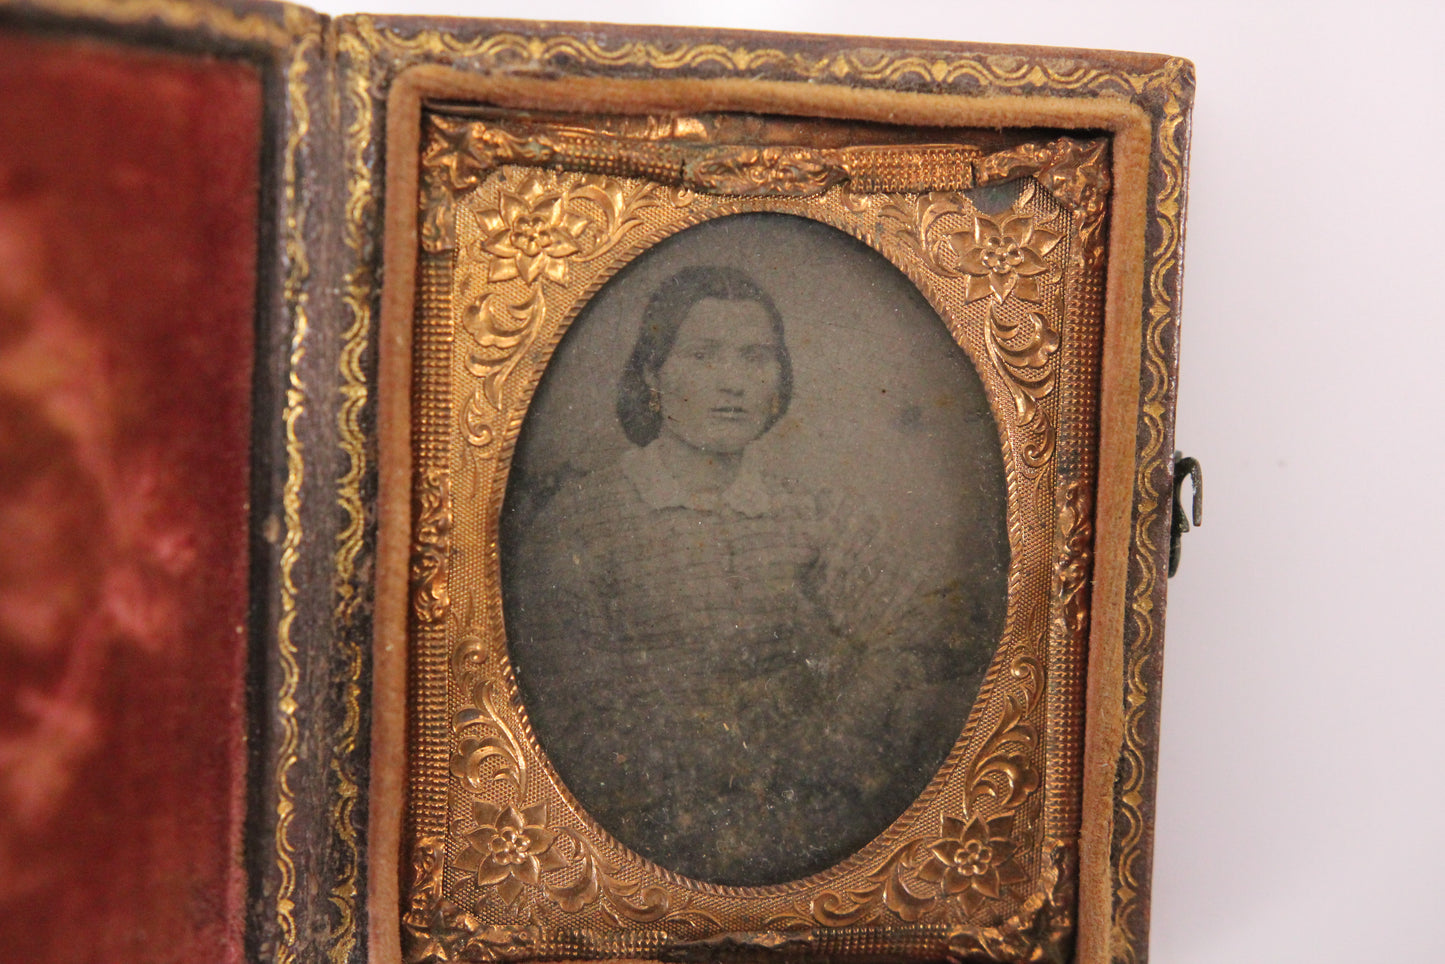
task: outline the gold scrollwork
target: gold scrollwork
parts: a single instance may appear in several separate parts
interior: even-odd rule
[[[473,339],[467,358],[467,370],[480,381],[461,411],[461,428],[471,446],[486,447],[495,439],[506,382],[537,338],[548,315],[547,285],[565,285],[570,267],[594,261],[609,253],[642,223],[641,212],[656,205],[686,205],[689,193],[651,184],[629,187],[620,181],[598,175],[576,175],[547,171],[530,174],[514,189],[500,188],[495,202],[468,207],[479,237],[460,252],[463,296],[460,309],[460,325]],[[520,286],[520,297],[505,299],[497,291],[508,282],[513,292]]]
[[[340,397],[335,422],[343,467],[334,481],[335,502],[345,517],[334,546],[336,657],[339,664],[341,719],[326,741],[331,754],[326,767],[335,782],[334,800],[328,814],[337,868],[326,893],[334,918],[323,941],[330,964],[345,964],[354,957],[358,933],[358,897],[364,890],[355,803],[362,796],[356,754],[363,723],[362,676],[370,644],[369,625],[356,617],[370,606],[371,570],[365,563],[371,517],[364,490],[370,469],[368,432],[363,425],[372,394],[367,355],[370,349],[376,276],[364,253],[371,239],[372,219],[378,206],[370,163],[349,149],[346,158],[346,208],[341,234],[349,260],[340,294],[349,320],[341,336],[336,362],[337,390]],[[352,114],[344,135],[348,146],[363,142],[372,131],[372,102],[367,93],[348,86],[341,94]],[[328,65],[337,50],[331,46],[333,37],[341,53],[365,63],[354,37],[343,32],[339,36],[326,32],[322,38]],[[317,23],[312,32],[325,29]]]
[[[848,171],[841,163],[832,163],[822,152],[801,148],[764,147],[760,148],[717,148],[685,163],[682,176],[692,186],[715,193],[749,196],[775,194],[802,196],[818,194],[848,179]]]
[[[488,445],[493,439],[492,422],[501,411],[501,396],[503,385],[527,346],[531,344],[546,317],[547,304],[544,292],[538,288],[518,305],[504,305],[496,294],[486,293],[462,309],[462,326],[473,338],[476,348],[468,355],[467,370],[482,381],[464,406],[462,418],[465,435],[471,445],[481,447]]]
[[[526,755],[514,724],[509,722],[497,679],[489,677],[486,647],[479,630],[465,633],[453,654],[452,665],[459,682],[472,691],[471,705],[455,714],[452,722],[455,744],[450,770],[475,795],[500,786],[504,803],[473,796],[471,806],[473,829],[463,834],[467,845],[453,865],[467,873],[477,892],[478,911],[493,901],[507,908],[544,896],[550,905],[565,913],[577,913],[592,905],[603,904],[608,913],[642,925],[663,921],[718,925],[717,919],[655,885],[626,881],[597,849],[571,829],[551,823],[546,802],[523,803],[531,798]],[[476,916],[462,912],[443,895],[444,848],[440,838],[429,838],[418,845],[407,925],[413,939],[407,962],[453,959],[439,955],[463,949],[465,959],[489,959],[498,952],[498,943],[516,944],[522,933],[516,929],[483,928]]]
[[[1087,268],[1092,269],[1102,262],[1104,251],[1102,232],[1106,207],[1112,183],[1108,164],[1104,163],[1108,145],[1104,140],[1081,141],[1070,138],[1062,138],[1042,144],[1031,143],[991,154],[974,165],[978,186],[987,186],[1027,175],[1032,177],[1061,203],[1079,214],[1079,248]]]
[[[1161,172],[1151,212],[1158,239],[1148,254],[1148,311],[1144,336],[1139,428],[1141,437],[1136,465],[1129,615],[1133,638],[1125,641],[1124,738],[1116,784],[1114,898],[1111,928],[1115,961],[1134,964],[1144,953],[1150,819],[1145,811],[1147,786],[1152,779],[1150,751],[1158,697],[1152,693],[1152,676],[1157,670],[1160,616],[1155,600],[1161,550],[1160,533],[1166,532],[1169,485],[1172,479],[1168,417],[1172,378],[1166,336],[1177,320],[1175,301],[1183,238],[1185,128],[1188,108],[1184,93],[1193,87],[1192,69],[1186,62],[1172,61],[1167,69],[1149,79],[1150,86],[1163,97],[1161,117],[1155,129],[1155,150]]]
[[[536,946],[540,937],[539,928],[526,926],[503,926],[483,927],[474,915],[466,911],[444,895],[445,843],[441,837],[429,836],[418,840],[413,849],[413,869],[415,884],[411,892],[408,907],[402,918],[404,934],[404,959],[410,964],[440,964],[459,960],[490,961],[505,959],[509,953]]]
[[[286,8],[283,22],[279,23],[265,12],[256,12],[206,0],[44,0],[42,10],[69,18],[92,18],[112,24],[159,24],[172,31],[204,31],[235,41],[263,44],[283,49],[299,39],[303,43],[319,42],[315,16],[300,8]]]
[[[1053,579],[1053,594],[1056,601],[1056,634],[1065,639],[1083,640],[1088,626],[1089,612],[1087,596],[1084,592],[1092,567],[1093,532],[1091,518],[1092,490],[1084,480],[1073,480],[1061,489],[1059,495],[1060,507],[1057,534],[1058,547]]]
[[[912,837],[892,849],[858,886],[824,891],[769,922],[771,927],[846,927],[879,922],[890,914],[907,923],[937,919],[975,919],[989,902],[1019,897],[1014,890],[1031,879],[1017,861],[1011,832],[1015,819],[1040,786],[1040,773],[1032,760],[1038,747],[1037,730],[1028,721],[1042,694],[1043,672],[1036,659],[1019,656],[1009,667],[1008,678],[1019,686],[966,768],[962,812],[941,815],[937,832]]]
[[[974,186],[976,162],[983,152],[968,145],[867,146],[833,149],[792,146],[762,146],[701,143],[675,137],[678,127],[706,136],[706,125],[697,119],[681,118],[629,134],[555,126],[518,132],[494,123],[440,115],[431,117],[422,160],[423,169],[437,172],[435,180],[455,194],[475,187],[489,170],[503,164],[556,167],[585,173],[624,174],[711,193],[745,197],[812,197],[840,184],[855,192],[892,193],[926,190],[959,190]],[[438,225],[423,230],[442,239],[446,230]],[[436,216],[423,213],[424,225]]]
[[[286,476],[282,491],[284,533],[280,563],[280,612],[276,632],[276,653],[280,676],[276,697],[276,713],[281,725],[275,773],[276,793],[275,864],[278,875],[275,899],[275,923],[280,936],[277,959],[282,964],[294,961],[298,930],[295,913],[297,873],[291,827],[296,815],[296,799],[290,777],[299,760],[300,726],[297,717],[301,674],[298,645],[291,632],[298,614],[295,573],[303,540],[302,497],[306,460],[297,427],[307,408],[307,388],[300,375],[310,331],[309,281],[311,270],[305,235],[307,205],[300,187],[302,147],[310,133],[309,60],[320,46],[320,35],[303,31],[306,19],[288,7],[285,26],[298,35],[287,68],[287,135],[282,158],[286,269],[283,290],[290,314],[291,334],[287,364],[287,385],[282,416],[285,436]],[[184,4],[131,4],[130,14],[148,14],[159,5],[169,16],[183,10]]]
[[[1060,344],[1059,335],[1042,312],[1019,304],[1039,305],[1046,297],[1044,287],[1057,285],[1064,273],[1061,267],[1046,260],[1063,235],[1042,225],[1040,217],[1026,213],[1037,183],[1029,180],[1007,214],[993,218],[976,211],[957,193],[935,192],[918,201],[900,197],[891,201],[880,211],[880,222],[891,225],[890,235],[920,255],[925,266],[938,277],[961,279],[965,285],[964,303],[988,299],[983,337],[989,361],[1013,398],[1021,424],[1034,438],[1019,452],[1024,473],[1035,476],[1051,459],[1056,445],[1056,428],[1041,403],[1056,387],[1055,356]]]
[[[415,542],[412,567],[413,607],[417,619],[424,623],[438,623],[444,618],[450,604],[447,576],[447,557],[450,550],[452,515],[449,474],[444,470],[435,467],[426,469],[417,481],[416,490],[417,509]]]
[[[1053,455],[1055,434],[1052,424],[1040,406],[1040,401],[1054,390],[1055,373],[1048,362],[1059,346],[1059,337],[1041,313],[1029,311],[1022,321],[1010,321],[1003,316],[996,305],[990,305],[985,330],[985,345],[994,368],[1003,378],[1013,398],[1023,427],[1038,426],[1040,438],[1022,449],[1023,462],[1031,470],[1041,469]]]
[[[946,957],[951,962],[975,961],[981,958],[993,961],[1028,962],[1055,962],[1059,960],[1058,949],[1074,928],[1073,908],[1076,890],[1074,883],[1076,862],[1071,849],[1056,845],[1046,857],[1039,888],[1024,901],[1018,914],[1003,926],[983,929],[955,925],[947,932]]]
[[[463,709],[455,715],[453,727],[458,736],[457,749],[451,761],[451,773],[463,779],[472,790],[481,790],[491,782],[502,782],[509,785],[514,796],[521,798],[525,793],[527,771],[526,758],[515,733],[503,720],[499,711],[498,683],[494,680],[483,680],[473,684],[473,708]],[[463,735],[472,730],[480,731],[480,735]]]

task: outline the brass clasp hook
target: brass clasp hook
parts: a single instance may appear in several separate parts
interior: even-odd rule
[[[1193,491],[1192,508],[1192,520],[1194,527],[1202,524],[1203,482],[1202,467],[1197,459],[1183,456],[1179,451],[1175,451],[1173,457],[1173,504],[1168,574],[1172,578],[1176,573],[1180,563],[1182,535],[1191,529],[1190,519],[1185,513],[1181,498],[1183,483],[1187,478],[1191,481]]]

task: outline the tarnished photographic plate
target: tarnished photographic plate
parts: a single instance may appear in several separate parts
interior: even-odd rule
[[[1112,794],[1090,805],[1083,759],[1111,723],[1086,720],[1100,485],[1122,471],[1105,468],[1105,369],[1137,362],[1138,338],[1107,337],[1111,290],[1130,278],[1110,262],[1115,224],[1137,245],[1145,177],[1133,151],[1146,123],[1117,103],[1077,117],[1036,104],[1007,123],[960,100],[850,108],[811,92],[656,91],[643,81],[466,78],[420,67],[391,99],[391,185],[414,200],[388,262],[415,277],[409,297],[392,300],[394,401],[382,459],[411,488],[406,518],[404,770],[398,826],[400,949],[405,961],[609,959],[1066,960],[1079,942],[1080,888],[1108,878],[1108,856],[1081,854],[1089,806],[1112,822]],[[1115,597],[1129,533],[1117,522],[1105,574]]]

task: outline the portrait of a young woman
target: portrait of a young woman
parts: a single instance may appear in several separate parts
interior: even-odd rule
[[[1000,494],[991,543],[958,550],[990,556],[989,565],[940,566],[938,553],[911,553],[897,523],[876,510],[885,496],[860,497],[856,483],[879,476],[876,465],[833,483],[790,463],[785,453],[809,451],[799,436],[848,432],[849,412],[806,424],[794,415],[794,400],[810,387],[795,374],[794,351],[815,344],[829,297],[805,317],[789,284],[765,283],[745,256],[676,263],[707,248],[684,233],[640,258],[660,262],[653,279],[632,274],[613,282],[647,289],[626,359],[611,375],[612,416],[626,441],[585,469],[571,462],[543,479],[544,450],[520,446],[504,536],[504,597],[513,662],[533,729],[563,781],[594,818],[625,845],[679,873],[721,884],[767,885],[821,870],[880,831],[919,793],[957,739],[998,641],[1005,560]],[[821,233],[848,257],[883,261],[838,231],[771,214],[743,220],[742,232],[786,242]],[[885,442],[883,420],[865,408],[852,430]],[[543,387],[531,418],[555,416]],[[900,421],[924,420],[916,399],[904,403]]]

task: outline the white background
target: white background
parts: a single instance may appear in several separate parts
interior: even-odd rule
[[[1206,525],[1187,537],[1181,574],[1171,583],[1154,891],[1152,959],[1156,964],[1365,964],[1445,960],[1439,920],[1445,912],[1445,661],[1440,600],[1445,594],[1445,532],[1437,489],[1445,472],[1441,365],[1445,365],[1445,207],[1439,198],[1445,166],[1445,4],[1399,0],[1299,3],[1036,0],[1030,3],[733,1],[680,5],[644,0],[518,4],[375,0],[372,11],[694,25],[1159,51],[1191,58],[1198,72],[1189,203],[1178,436],[1181,448],[1204,461],[1207,476]],[[314,3],[330,13],[353,12],[361,0]]]

